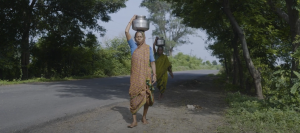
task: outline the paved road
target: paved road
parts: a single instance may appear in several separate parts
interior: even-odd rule
[[[22,84],[18,85],[0,86],[0,132],[12,132],[21,130],[32,126],[59,118],[87,111],[95,108],[126,101],[128,100],[129,76],[122,76],[120,77],[102,78],[81,80],[57,82]],[[195,71],[174,72],[175,79],[169,79],[168,85],[176,85],[176,83],[180,81],[194,79],[200,76],[219,72],[216,70],[199,70]]]

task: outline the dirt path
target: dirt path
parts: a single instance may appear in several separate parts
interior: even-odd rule
[[[201,132],[206,133],[216,132],[217,127],[222,124],[224,113],[226,106],[224,99],[225,97],[224,92],[214,84],[213,79],[215,77],[208,76],[202,77],[195,80],[181,82],[166,89],[164,100],[156,100],[154,106],[150,107],[148,113],[147,117],[149,124],[143,125],[141,122],[143,108],[137,114],[138,122],[138,126],[132,129],[126,128],[132,121],[131,114],[128,108],[130,102],[123,102],[99,108],[80,114],[69,116],[24,130],[21,132],[40,133],[40,132],[47,133],[96,133],[100,132],[111,133],[121,133],[119,132],[138,133],[146,132],[153,133],[182,133],[186,132],[193,133],[197,133]],[[196,109],[192,110],[187,108],[187,105],[195,105]],[[155,97],[158,97],[158,91],[155,92]]]

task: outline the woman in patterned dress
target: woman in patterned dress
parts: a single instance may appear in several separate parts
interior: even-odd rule
[[[132,24],[132,21],[136,18],[135,14],[131,19],[125,30],[125,34],[129,45],[131,50],[132,57],[131,64],[130,87],[129,91],[130,99],[130,110],[132,114],[133,118],[133,120],[132,124],[127,127],[132,128],[136,126],[137,126],[136,114],[139,109],[143,106],[144,106],[143,116],[142,120],[143,124],[147,124],[146,116],[148,109],[148,107],[153,105],[154,101],[153,95],[152,94],[153,88],[152,83],[153,85],[156,81],[156,77],[155,60],[153,54],[152,49],[149,45],[145,44],[145,35],[143,31],[137,31],[134,38],[135,42],[133,40],[130,34],[129,35],[129,30]],[[151,68],[150,66],[149,64],[151,64]],[[152,69],[152,74],[151,72]]]

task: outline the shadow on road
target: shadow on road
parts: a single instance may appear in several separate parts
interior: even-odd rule
[[[133,123],[132,122],[132,115],[130,111],[129,112],[129,108],[118,106],[114,106],[116,107],[111,108],[111,110],[116,111],[117,111],[122,115],[124,120],[129,124]],[[137,121],[140,122],[138,121],[142,118],[142,114],[138,113],[136,113],[137,117]]]
[[[129,96],[128,92],[130,85],[130,77],[128,76],[121,76],[117,77],[104,78],[86,79],[82,80],[64,81],[57,82],[39,83],[30,83],[27,85],[32,85],[40,88],[47,89],[51,89],[56,91],[55,95],[61,98],[87,97],[102,100],[108,100],[116,98],[129,99]],[[199,71],[191,71],[179,72],[175,72],[175,78],[173,79],[169,78],[168,83],[169,86],[178,86],[180,82],[186,81],[194,79],[201,77],[210,73],[216,72],[216,70],[201,70]]]
[[[225,91],[214,82],[214,80],[218,77],[214,76],[203,76],[192,80],[186,80],[173,84],[169,84],[166,89],[164,95],[164,99],[160,100],[156,100],[158,104],[164,105],[164,106],[172,108],[184,107],[187,108],[187,105],[194,105],[195,109],[190,110],[189,112],[195,114],[199,114],[203,115],[208,114],[220,114],[224,109],[227,106],[225,102]],[[154,95],[157,97],[159,93],[157,90]]]
[[[160,100],[156,100],[156,104],[164,105],[164,106],[172,108],[181,107],[189,105],[196,105],[200,108],[193,113],[199,112],[204,113],[214,113],[211,111],[204,111],[207,110],[215,110],[224,107],[224,103],[219,101],[224,101],[223,91],[221,90],[213,83],[212,76],[204,76],[210,73],[217,72],[213,70],[207,71],[196,71],[176,72],[173,80],[170,76],[168,80],[168,85],[164,95],[165,95],[164,99]],[[109,100],[117,98],[125,99],[129,99],[128,91],[130,86],[130,78],[131,77],[127,76],[120,77],[102,78],[79,80],[58,82],[44,83],[35,83],[30,85],[46,85],[45,89],[53,89],[56,91],[55,96],[62,98],[87,97],[95,99],[104,100]],[[129,113],[127,108],[123,109],[120,107],[115,109],[120,111],[120,113],[125,114],[124,111]],[[155,92],[156,99],[158,95],[158,88]]]

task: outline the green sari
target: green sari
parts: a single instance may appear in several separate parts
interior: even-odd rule
[[[171,63],[169,61],[167,56],[163,54],[159,56],[157,55],[159,54],[155,53],[156,60],[155,62],[156,66],[157,82],[157,88],[159,89],[160,93],[162,93],[163,94],[166,88],[167,84],[168,75],[167,72],[169,67],[171,67]]]

